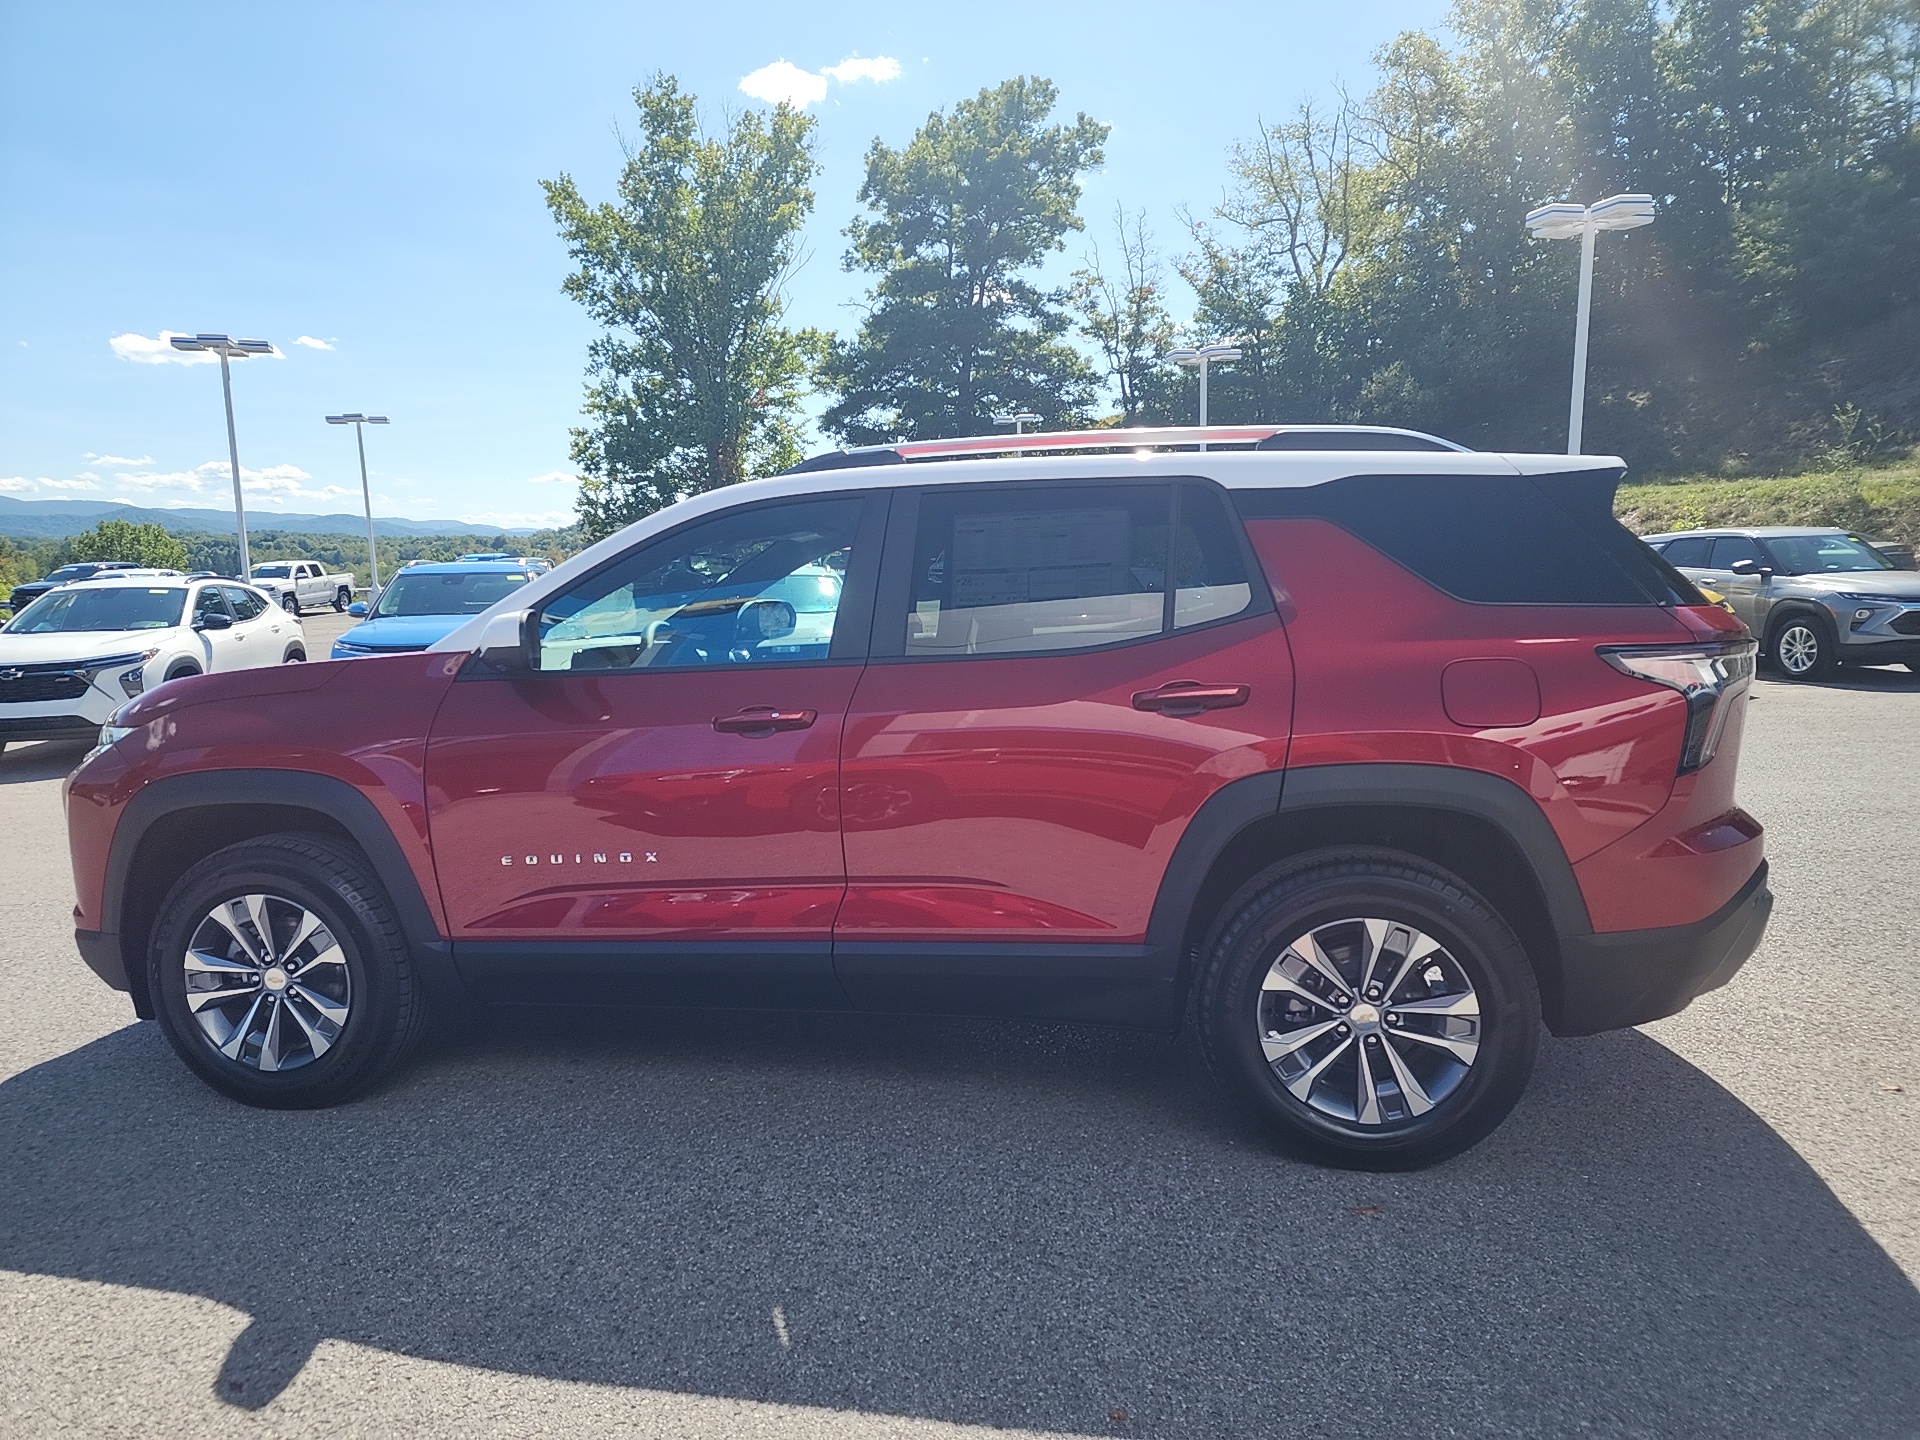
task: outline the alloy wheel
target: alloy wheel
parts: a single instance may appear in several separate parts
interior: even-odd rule
[[[1775,657],[1782,670],[1791,675],[1798,676],[1806,674],[1818,665],[1820,658],[1820,638],[1810,625],[1796,621],[1784,627],[1777,638],[1775,646]]]
[[[239,896],[216,905],[198,925],[183,957],[187,1006],[208,1044],[222,1056],[243,1066],[268,1073],[295,1069],[319,1059],[337,1042],[349,1018],[353,986],[346,957],[322,918],[296,902],[277,896],[256,893]]]
[[[1291,1096],[1329,1120],[1374,1131],[1418,1121],[1458,1092],[1478,1056],[1482,1033],[1480,999],[1466,972],[1441,942],[1402,921],[1358,916],[1316,926],[1282,948],[1267,969],[1258,1002],[1258,1036],[1268,1066]]]

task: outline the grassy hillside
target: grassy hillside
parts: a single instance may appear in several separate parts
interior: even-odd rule
[[[1645,484],[1624,484],[1617,493],[1616,512],[1626,525],[1640,534],[1721,525],[1834,525],[1873,538],[1920,544],[1920,455],[1883,467],[1853,467],[1789,477],[1762,479],[1689,478]]]

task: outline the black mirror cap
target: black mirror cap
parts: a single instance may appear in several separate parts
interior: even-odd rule
[[[198,630],[224,630],[232,628],[234,622],[231,617],[225,614],[214,612],[196,618],[194,628]]]

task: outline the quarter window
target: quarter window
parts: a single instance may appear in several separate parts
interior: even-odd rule
[[[547,603],[540,614],[540,670],[625,671],[828,659],[863,503],[856,499],[836,499],[742,509],[701,522],[640,549]]]

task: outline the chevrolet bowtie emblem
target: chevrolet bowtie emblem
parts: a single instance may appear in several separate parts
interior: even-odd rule
[[[25,672],[17,668],[0,669],[0,681],[12,682],[24,678]]]

